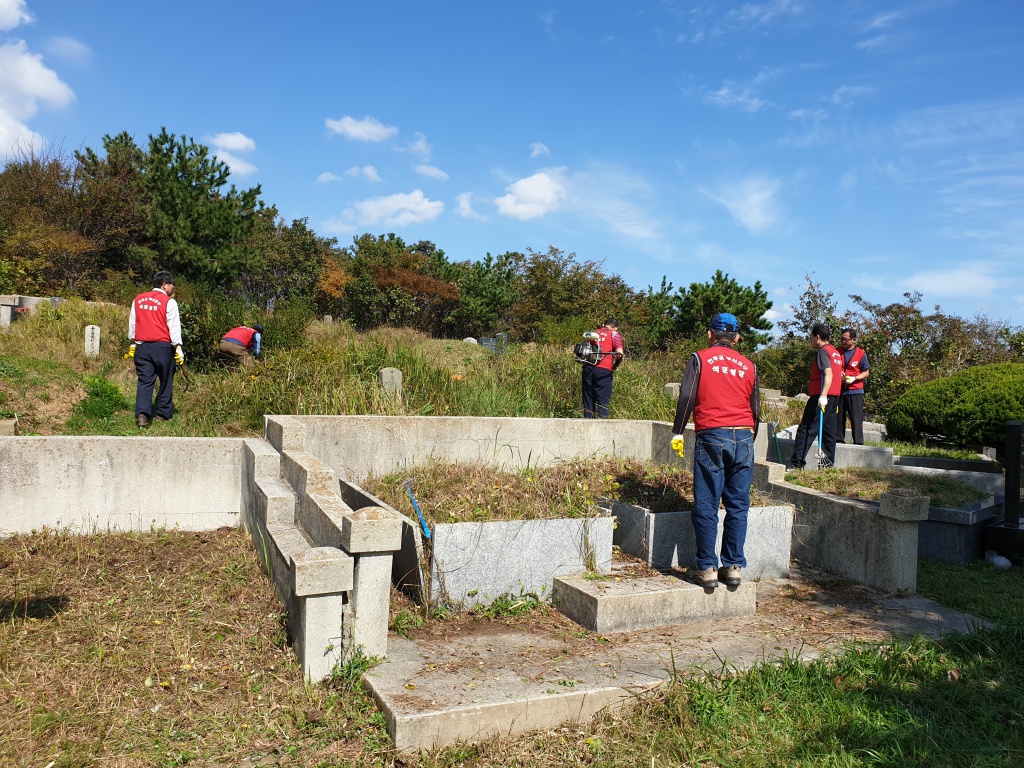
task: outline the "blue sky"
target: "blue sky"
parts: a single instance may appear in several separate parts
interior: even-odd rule
[[[395,2],[277,2],[222,0],[163,3],[66,0],[0,0],[0,155],[16,141],[99,148],[104,134],[128,130],[140,144],[163,126],[209,144],[229,166],[238,187],[262,184],[263,198],[289,219],[307,216],[313,228],[346,244],[362,232],[432,240],[454,261],[553,245],[584,260],[601,261],[637,289],[659,284],[664,274],[676,287],[706,280],[719,268],[748,286],[759,279],[775,302],[775,320],[799,296],[808,272],[848,307],[847,293],[885,304],[920,290],[925,307],[1024,323],[1024,7],[1019,0],[676,2]]]

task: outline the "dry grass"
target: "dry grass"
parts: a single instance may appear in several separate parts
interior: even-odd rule
[[[787,482],[847,498],[877,501],[882,494],[897,488],[911,489],[931,498],[931,506],[954,508],[966,505],[986,498],[988,494],[965,483],[953,479],[892,470],[883,470],[864,468],[832,469],[816,471],[790,472],[786,476]]]

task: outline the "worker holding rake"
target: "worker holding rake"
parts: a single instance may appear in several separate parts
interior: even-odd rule
[[[708,333],[709,347],[691,355],[684,372],[673,430],[672,448],[683,457],[683,432],[692,413],[696,434],[693,469],[694,481],[694,508],[691,517],[696,539],[695,573],[690,577],[707,591],[718,586],[719,581],[732,588],[739,587],[746,562],[744,551],[754,463],[754,441],[759,424],[760,406],[756,367],[752,362],[733,348],[740,338],[738,318],[729,313],[720,313],[712,319]],[[719,507],[724,502],[725,510],[720,560],[716,548]]]
[[[844,358],[829,341],[831,332],[828,325],[819,322],[812,327],[809,341],[816,353],[810,372],[808,393],[810,397],[806,405],[794,442],[793,452],[788,465],[790,470],[801,470],[805,468],[807,453],[816,435],[818,439],[818,468],[834,467],[836,444],[837,414],[843,379]]]

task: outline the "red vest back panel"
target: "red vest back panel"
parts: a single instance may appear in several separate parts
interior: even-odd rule
[[[166,308],[170,297],[161,290],[155,289],[149,292],[138,295],[134,300],[135,318],[135,340],[143,342],[171,342],[166,316]]]
[[[832,396],[837,396],[841,394],[844,360],[843,355],[836,350],[831,344],[826,344],[821,347],[829,356],[830,366],[833,374],[831,384],[827,395]],[[822,391],[823,371],[817,367],[817,352],[812,363],[808,393],[813,396],[820,395]]]
[[[843,355],[844,365],[844,375],[851,376],[857,376],[861,371],[860,366],[866,355],[862,348],[855,347],[848,365],[845,361],[845,354]],[[865,380],[858,380],[853,383],[845,386],[847,392],[859,391],[864,389]]]
[[[250,346],[253,337],[256,333],[254,329],[246,327],[235,327],[225,334],[223,338],[230,339],[240,342],[244,346],[248,348]]]
[[[614,356],[610,354],[616,347],[616,344],[621,345],[621,337],[616,330],[606,327],[601,327],[596,331],[600,337],[598,343],[600,352],[606,354],[601,357],[595,367],[608,370],[612,370],[614,362]]]
[[[727,346],[717,345],[695,353],[701,361],[700,376],[696,396],[696,402],[692,413],[695,429],[699,431],[719,427],[755,427],[755,422],[750,403],[756,379],[755,365],[743,355]]]

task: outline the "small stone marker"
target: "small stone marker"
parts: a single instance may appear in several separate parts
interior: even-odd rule
[[[378,380],[382,387],[393,397],[400,400],[402,396],[402,372],[398,369],[389,367],[381,369],[378,373]]]
[[[14,313],[15,307],[11,305],[3,304],[0,307],[0,328],[4,328],[9,327],[14,318]]]
[[[90,325],[85,328],[85,353],[86,357],[98,357],[100,353],[100,341],[101,331],[99,326],[94,325]]]
[[[330,315],[324,315],[323,318],[323,323],[326,325],[332,325],[333,321],[333,317]]]
[[[476,345],[478,344],[477,339],[476,339],[472,337],[468,337],[462,340],[465,343]]]
[[[664,386],[664,394],[674,400],[678,400],[680,391],[681,383],[666,383]]]
[[[0,419],[0,436],[17,436],[18,420],[16,416],[14,418],[4,419]]]

